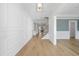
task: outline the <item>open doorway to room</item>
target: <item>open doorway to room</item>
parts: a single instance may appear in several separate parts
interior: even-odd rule
[[[34,22],[34,26],[33,33],[35,37],[36,35],[41,38],[43,38],[46,34],[47,36],[47,34],[49,30],[49,24],[48,20],[49,22],[48,17],[42,17],[38,19],[35,19]]]
[[[76,35],[76,30],[77,26],[76,28],[77,22],[74,20],[70,20],[69,23],[69,29],[70,35],[70,39],[75,39]]]

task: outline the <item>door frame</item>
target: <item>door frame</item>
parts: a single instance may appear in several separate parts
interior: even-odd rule
[[[70,29],[71,23],[71,22],[75,22],[75,38],[76,38],[77,26],[77,20],[69,20],[69,39],[70,37],[70,33],[71,27]]]

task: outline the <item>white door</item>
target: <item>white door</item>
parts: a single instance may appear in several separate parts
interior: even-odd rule
[[[70,27],[69,25],[70,29],[70,38],[73,37],[71,38],[75,38],[76,32],[76,21],[70,21]]]

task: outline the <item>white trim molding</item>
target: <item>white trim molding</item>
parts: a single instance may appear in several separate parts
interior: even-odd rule
[[[54,45],[58,44],[57,43],[56,36],[56,16],[54,16]]]

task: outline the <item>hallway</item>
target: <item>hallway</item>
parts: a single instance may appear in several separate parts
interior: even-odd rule
[[[27,55],[31,56],[30,55],[40,56],[41,54],[41,56],[46,55],[44,56],[48,55],[52,56],[53,55],[79,55],[79,50],[78,52],[79,48],[79,11],[78,13],[79,8],[79,4],[73,3],[75,4],[71,3],[72,4],[68,3],[42,3],[44,4],[40,3],[1,3],[0,6],[0,56],[13,56],[17,55],[22,56]],[[73,26],[72,24],[71,30],[73,27],[74,31],[70,32],[69,22],[71,21],[75,21],[75,25]],[[73,38],[75,35],[76,40],[73,39],[69,40],[70,38],[70,34],[75,31]],[[39,37],[37,34],[41,32],[42,35],[40,35]],[[41,40],[41,36],[43,37],[42,38]],[[36,35],[38,36],[34,36]],[[55,45],[57,46],[54,46]]]
[[[40,37],[36,36],[32,38],[32,40],[27,43],[16,55],[19,56],[28,56],[26,55],[31,56],[73,56],[71,55],[75,56],[79,55],[79,44],[78,46],[79,40],[77,41],[73,39],[71,40],[64,40],[66,39],[62,40],[58,40],[57,42],[58,42],[57,46],[55,46],[47,39],[40,39]]]

